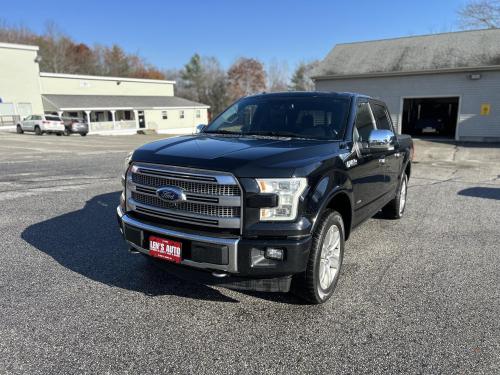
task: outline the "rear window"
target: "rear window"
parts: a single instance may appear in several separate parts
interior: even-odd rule
[[[45,116],[45,120],[50,121],[62,121],[60,117],[56,116]]]

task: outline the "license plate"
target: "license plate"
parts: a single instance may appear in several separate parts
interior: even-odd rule
[[[180,242],[151,236],[149,239],[149,255],[155,257],[170,261],[176,263],[181,263],[182,243]]]

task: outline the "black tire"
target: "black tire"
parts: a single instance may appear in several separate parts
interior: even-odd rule
[[[295,275],[292,281],[292,291],[301,298],[312,304],[320,304],[326,302],[332,295],[337,284],[343,261],[345,241],[345,231],[342,216],[337,212],[332,210],[328,210],[323,213],[313,234],[312,243],[307,266],[306,271],[300,275]],[[330,228],[339,235],[338,242],[338,265],[336,272],[331,281],[326,289],[321,286],[320,275],[323,245],[327,234]],[[326,267],[324,263],[322,267]]]
[[[399,219],[403,216],[406,206],[407,197],[408,181],[408,177],[406,173],[404,173],[401,179],[395,198],[389,202],[386,206],[383,207],[382,212],[384,217],[390,219]],[[404,197],[402,200],[402,195],[404,192]]]
[[[22,129],[21,125],[18,124],[16,127],[16,130],[17,134],[23,134],[24,132]]]
[[[72,134],[66,129],[63,134],[65,136],[69,136]]]
[[[87,135],[87,133],[81,133],[80,135],[83,137]]]
[[[57,136],[62,136],[62,133],[56,133]]]
[[[40,128],[39,126],[35,126],[35,134],[39,136],[43,134],[43,133]]]

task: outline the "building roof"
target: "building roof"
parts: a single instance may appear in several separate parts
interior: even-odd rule
[[[209,108],[209,106],[182,98],[173,96],[122,96],[100,95],[61,95],[43,94],[42,99],[45,112],[46,111],[79,110],[103,110],[136,109],[140,110],[149,109],[186,108]]]
[[[84,75],[74,74],[56,73],[40,72],[40,77],[60,78],[69,79],[97,80],[102,81],[111,81],[134,82],[150,83],[171,84],[175,84],[176,82],[172,80],[161,80],[155,79],[135,78],[124,77],[106,76],[102,76]]]
[[[40,47],[33,45],[16,44],[12,43],[0,43],[0,48],[13,49],[30,50],[34,51],[38,51]]]
[[[314,74],[317,79],[326,78],[335,78],[335,76],[351,76],[376,74],[380,75],[407,72],[434,72],[458,69],[498,66],[500,70],[500,29],[488,29],[407,37],[391,39],[351,43],[341,44],[336,45],[319,65]]]

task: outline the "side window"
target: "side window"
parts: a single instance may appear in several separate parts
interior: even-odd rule
[[[393,131],[393,129],[390,121],[388,117],[386,109],[382,106],[378,104],[371,104],[372,109],[376,122],[378,130],[379,129],[381,129]]]
[[[368,103],[358,103],[354,130],[353,135],[353,140],[356,142],[367,142],[369,137],[370,132],[375,129],[375,125],[373,121],[370,109]]]

